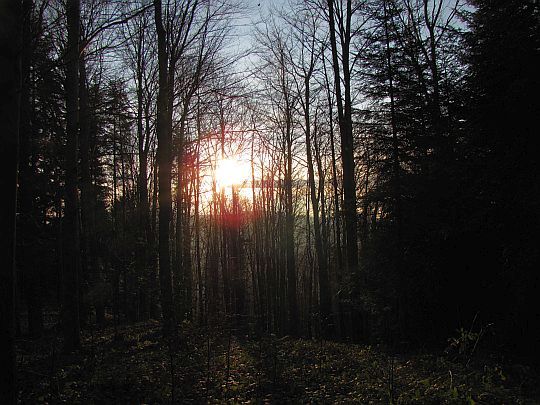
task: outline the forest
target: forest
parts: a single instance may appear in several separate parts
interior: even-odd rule
[[[0,404],[322,403],[449,404],[540,403],[540,308],[538,304],[540,261],[539,125],[540,113],[540,2],[531,0],[0,0],[0,116],[2,185],[0,292]]]

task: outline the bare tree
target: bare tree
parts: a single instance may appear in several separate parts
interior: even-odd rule
[[[331,309],[331,294],[328,270],[328,253],[323,232],[320,212],[324,197],[324,184],[322,179],[324,175],[319,164],[318,176],[319,180],[318,191],[315,178],[312,138],[315,142],[315,150],[317,148],[319,132],[317,128],[317,122],[313,118],[315,108],[312,104],[316,99],[317,91],[313,91],[314,75],[321,60],[322,50],[321,41],[318,37],[322,22],[319,13],[309,7],[302,7],[297,10],[294,19],[289,19],[292,28],[295,41],[301,44],[292,61],[295,73],[295,79],[298,93],[304,95],[299,100],[304,121],[303,125],[307,163],[309,195],[313,214],[313,229],[318,272],[319,298],[320,313],[324,336],[328,335],[328,326],[332,314]]]
[[[277,140],[281,154],[279,158],[281,162],[280,172],[283,176],[280,182],[281,198],[285,215],[283,223],[283,232],[282,247],[285,253],[286,276],[283,280],[287,293],[287,330],[294,335],[298,333],[297,276],[295,253],[295,222],[293,192],[293,157],[294,129],[294,116],[299,97],[294,87],[291,58],[291,36],[279,27],[274,19],[265,26],[265,32],[261,29],[258,33],[260,46],[262,50],[260,54],[265,65],[267,89],[272,110],[272,117],[267,117],[275,122],[275,130],[279,136]]]
[[[351,50],[353,9],[351,0],[328,0],[327,4],[332,63],[341,142],[341,155],[343,174],[344,211],[346,246],[347,267],[354,285],[358,276],[357,216],[356,211],[356,189],[352,116],[351,79],[351,67],[350,56]]]

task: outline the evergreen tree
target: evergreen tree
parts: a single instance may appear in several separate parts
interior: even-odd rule
[[[525,352],[529,350],[538,338],[538,306],[532,305],[538,284],[539,247],[535,241],[540,230],[538,165],[538,118],[540,114],[540,78],[537,71],[540,66],[540,11],[537,1],[514,1],[500,2],[483,0],[471,2],[476,9],[471,20],[471,32],[467,39],[469,47],[468,61],[470,65],[469,81],[472,102],[468,124],[470,132],[469,148],[474,154],[475,161],[470,163],[477,176],[475,187],[470,189],[471,197],[476,200],[475,215],[481,219],[476,237],[479,241],[478,252],[487,252],[476,256],[482,278],[491,280],[478,285],[487,284],[490,304],[483,309],[495,323],[501,339],[509,338]]]

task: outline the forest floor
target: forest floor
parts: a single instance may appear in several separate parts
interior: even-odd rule
[[[63,403],[81,404],[258,403],[350,403],[375,404],[540,404],[540,380],[530,367],[514,364],[502,364],[494,360],[473,359],[467,366],[466,361],[440,353],[390,355],[382,349],[371,346],[270,336],[254,339],[231,334],[229,330],[196,328],[186,325],[178,338],[166,340],[162,337],[158,323],[146,322],[119,328],[116,333],[112,327],[83,333],[82,351],[69,355],[60,353],[60,340],[54,331],[37,341],[18,340],[18,362],[20,385],[20,403],[29,404]]]

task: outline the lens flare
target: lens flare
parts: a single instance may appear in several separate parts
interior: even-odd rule
[[[251,176],[249,165],[247,163],[234,159],[228,158],[219,160],[217,164],[214,176],[218,187],[221,188],[225,188],[233,186],[242,186],[250,180]]]

